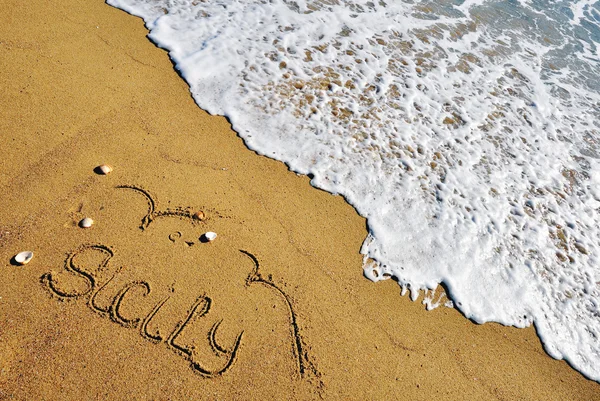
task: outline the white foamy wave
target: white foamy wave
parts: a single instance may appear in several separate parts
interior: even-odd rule
[[[152,40],[169,52],[199,105],[210,112],[227,116],[250,148],[284,162],[297,172],[314,175],[313,186],[344,195],[368,221],[370,233],[361,250],[366,255],[365,274],[375,281],[393,276],[415,297],[419,290],[445,285],[456,307],[476,322],[495,321],[520,327],[534,323],[549,355],[566,360],[590,378],[600,381],[600,266],[597,261],[600,244],[600,64],[600,3],[588,0],[573,2],[433,1],[410,2],[310,0],[111,0],[107,2],[145,19]],[[432,308],[442,301],[427,291],[426,304]]]

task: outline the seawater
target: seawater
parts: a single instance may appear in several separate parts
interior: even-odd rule
[[[375,281],[394,276],[414,300],[423,289],[430,308],[437,305],[430,291],[442,282],[457,309],[476,322],[494,321],[519,327],[534,324],[548,354],[565,360],[588,377],[600,381],[600,75],[600,1],[492,0],[411,0],[107,0],[110,4],[145,19],[151,41],[167,50],[199,106],[214,114],[226,115],[250,149],[284,162],[295,172],[311,174],[313,186],[344,196],[368,220],[369,234],[363,245],[365,275]]]

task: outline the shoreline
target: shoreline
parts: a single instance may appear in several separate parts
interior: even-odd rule
[[[224,117],[212,116],[198,108],[165,51],[148,41],[142,20],[98,1],[83,5],[71,0],[40,5],[9,3],[1,20],[2,84],[6,94],[1,107],[2,147],[0,233],[1,270],[0,290],[0,399],[86,399],[90,398],[197,399],[394,399],[398,398],[429,399],[438,394],[448,399],[590,399],[600,397],[600,386],[545,353],[533,327],[517,329],[496,324],[475,325],[454,309],[440,308],[427,312],[420,301],[412,302],[392,280],[374,284],[363,277],[360,247],[366,233],[364,219],[342,198],[311,187],[308,178],[289,171],[284,164],[249,151]],[[35,252],[31,263],[21,267],[8,262],[23,249]],[[107,177],[95,174],[92,169],[105,162],[115,167]],[[197,239],[206,231],[218,232],[214,243],[204,244]],[[76,226],[82,217],[92,217],[96,223],[87,231]],[[206,212],[206,220],[196,221],[189,216],[198,209]]]

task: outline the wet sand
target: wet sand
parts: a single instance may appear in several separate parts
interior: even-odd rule
[[[401,296],[399,286],[390,280],[375,285],[363,277],[360,247],[366,233],[365,221],[342,198],[311,188],[308,178],[288,171],[285,165],[249,152],[224,118],[211,116],[198,108],[165,53],[150,42],[141,20],[97,1],[51,1],[39,3],[5,2],[0,15],[0,136],[0,399],[40,400],[125,399],[179,400],[188,399],[420,399],[583,400],[600,399],[600,386],[545,354],[533,328],[521,330],[493,324],[475,325],[453,309],[443,307],[427,312],[422,304]],[[10,259],[21,250],[31,250],[36,254],[29,264],[17,267]],[[115,170],[105,177],[94,172],[95,166],[108,162]],[[91,217],[96,223],[86,230],[77,226],[82,217]],[[199,240],[204,232],[216,231],[218,238],[210,243]],[[191,216],[201,209],[204,220]]]

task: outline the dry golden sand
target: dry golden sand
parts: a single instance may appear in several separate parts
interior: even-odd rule
[[[435,399],[571,400],[600,398],[600,386],[545,354],[533,329],[519,330],[493,324],[475,325],[448,307],[426,312],[422,304],[400,296],[398,287],[392,280],[375,285],[362,277],[359,249],[365,234],[365,223],[343,199],[312,188],[307,178],[289,172],[283,164],[261,157],[246,149],[224,118],[209,116],[195,105],[165,53],[147,41],[142,21],[97,0],[79,1],[16,2],[4,0],[0,17],[0,150],[0,399],[46,400],[131,399],[174,400],[201,399]],[[19,250],[34,250],[34,259],[25,267],[8,263]],[[93,173],[95,165],[109,162],[115,169],[108,177]],[[216,231],[219,236],[212,244],[197,241],[205,231]],[[77,222],[88,215],[96,222],[90,229],[78,228]],[[204,221],[193,220],[188,215],[198,209],[207,213]]]

